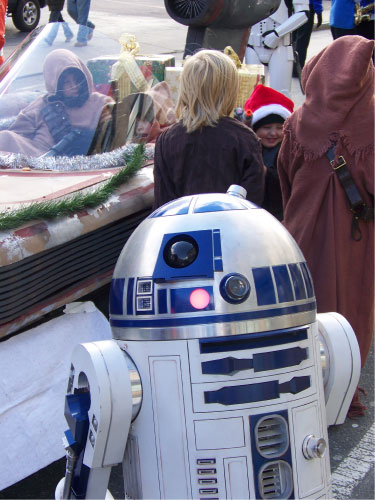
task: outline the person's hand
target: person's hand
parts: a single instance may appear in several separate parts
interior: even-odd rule
[[[318,13],[316,13],[317,19],[316,29],[317,28],[319,28],[322,24],[322,12]]]
[[[276,49],[280,42],[280,38],[275,30],[271,30],[264,33],[263,33],[262,37],[264,38],[263,43],[264,47],[268,48],[269,49]]]
[[[57,143],[67,134],[71,131],[71,125],[69,115],[67,114],[65,106],[59,101],[55,101],[47,104],[41,111],[41,117],[45,122],[52,137],[55,143]]]

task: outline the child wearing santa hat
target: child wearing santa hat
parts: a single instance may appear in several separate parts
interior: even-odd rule
[[[277,169],[277,158],[283,137],[283,122],[290,116],[294,109],[294,102],[281,93],[271,88],[260,84],[256,86],[252,94],[245,104],[245,111],[252,111],[252,128],[261,141],[262,147],[263,162],[267,168],[265,183],[265,193],[262,207],[271,213],[281,221],[283,217],[283,213],[281,192]]]

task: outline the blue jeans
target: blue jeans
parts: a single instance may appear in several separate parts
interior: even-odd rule
[[[79,42],[86,43],[89,35],[90,35],[95,27],[93,23],[88,20],[89,13],[91,0],[68,0],[67,9],[70,16],[80,25],[78,30],[77,41]]]
[[[51,28],[46,40],[51,46],[57,35],[59,27],[62,26],[66,40],[69,40],[73,38],[73,33],[69,27],[69,26],[64,20],[62,16],[61,11],[51,11],[49,21],[49,23],[54,23]],[[57,23],[62,23],[60,24]]]

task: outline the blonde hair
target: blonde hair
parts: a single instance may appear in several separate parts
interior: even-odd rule
[[[192,132],[204,126],[215,126],[221,116],[229,116],[234,109],[239,87],[239,78],[237,69],[230,57],[216,50],[201,50],[186,60],[182,72],[176,110],[177,118],[182,121],[188,133]]]

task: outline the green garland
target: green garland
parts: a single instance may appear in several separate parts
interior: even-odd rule
[[[108,200],[108,199],[119,186],[126,182],[141,168],[145,158],[145,148],[142,143],[134,149],[133,155],[128,154],[124,155],[124,161],[125,165],[119,172],[114,175],[101,187],[94,191],[86,193],[78,192],[69,198],[55,201],[38,202],[25,206],[21,206],[18,210],[6,211],[0,212],[0,230],[5,230],[14,229],[29,221],[41,219],[51,219],[70,215],[81,211],[87,208],[94,208]]]

